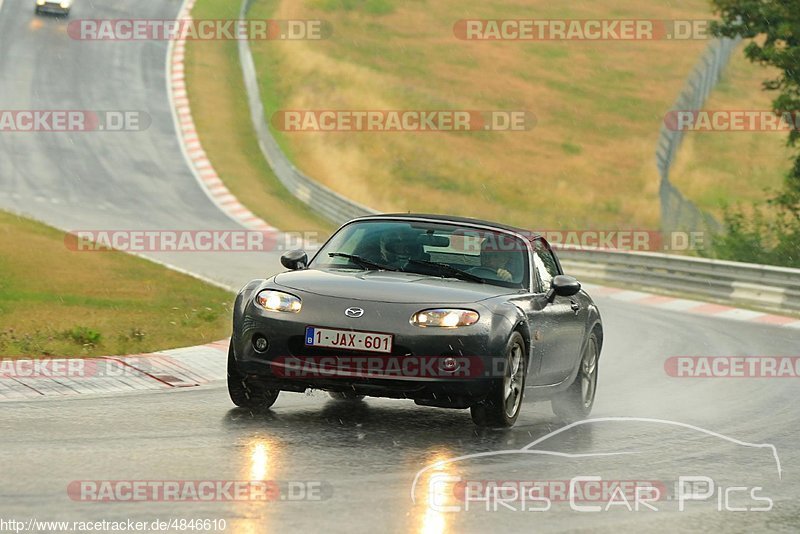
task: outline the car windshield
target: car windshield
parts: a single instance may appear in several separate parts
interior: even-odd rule
[[[413,221],[369,220],[351,223],[342,228],[327,242],[310,263],[311,268],[403,271],[520,289],[528,287],[529,273],[528,249],[522,239],[510,233],[445,223]]]

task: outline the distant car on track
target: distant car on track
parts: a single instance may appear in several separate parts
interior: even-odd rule
[[[72,0],[36,0],[35,7],[35,14],[47,13],[51,13],[65,16],[69,15],[72,4]]]
[[[273,405],[280,391],[302,392],[309,388],[327,390],[335,400],[358,400],[366,396],[414,399],[417,404],[471,410],[472,420],[480,426],[511,426],[518,419],[524,393],[537,400],[550,400],[555,414],[572,421],[588,416],[594,403],[603,332],[599,310],[577,280],[564,274],[558,258],[542,237],[514,227],[472,219],[435,215],[389,214],[361,217],[344,224],[309,261],[304,251],[285,252],[280,261],[289,271],[249,282],[237,295],[233,316],[233,330],[228,359],[228,387],[231,400],[240,407],[263,408]]]

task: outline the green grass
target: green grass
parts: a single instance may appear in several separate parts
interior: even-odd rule
[[[78,252],[66,249],[63,233],[42,224],[0,211],[0,357],[93,356],[141,353],[201,344],[230,336],[230,320],[233,295],[224,290],[160,266],[149,261],[119,252]]]
[[[394,11],[394,2],[390,0],[314,0],[313,5],[322,10],[328,12],[339,10],[346,11],[361,11],[368,14],[377,15],[381,15],[390,13]]]
[[[571,155],[577,155],[581,153],[582,149],[580,145],[569,141],[566,141],[560,145],[564,153]]]

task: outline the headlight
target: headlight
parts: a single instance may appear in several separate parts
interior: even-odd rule
[[[259,292],[255,299],[256,303],[263,308],[269,311],[289,312],[296,313],[300,311],[301,307],[301,299],[293,295],[279,291],[271,290],[264,290]]]
[[[63,9],[66,9],[70,7],[70,2],[66,2],[66,1],[60,3],[60,7]]]
[[[42,6],[45,5],[45,0],[37,0],[37,2],[36,2],[38,6]]]
[[[411,323],[423,327],[442,327],[449,328],[472,325],[478,321],[480,317],[477,311],[461,309],[432,309],[420,311],[414,314],[411,318]]]

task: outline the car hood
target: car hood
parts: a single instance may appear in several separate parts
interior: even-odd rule
[[[387,302],[410,303],[452,304],[474,302],[505,294],[514,294],[516,290],[480,283],[408,273],[377,271],[324,270],[308,269],[277,274],[274,280],[275,284],[291,289],[327,296],[351,299]]]

